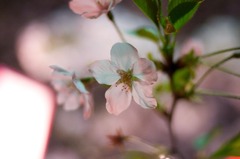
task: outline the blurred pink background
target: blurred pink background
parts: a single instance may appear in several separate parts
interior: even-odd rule
[[[1,21],[0,26],[0,63],[13,68],[23,75],[52,89],[49,83],[52,79],[50,65],[57,65],[72,70],[77,70],[77,74],[88,75],[87,66],[96,60],[109,59],[111,46],[120,40],[112,25],[104,15],[95,20],[88,20],[76,15],[69,10],[67,0],[39,1],[5,1],[0,2]],[[122,158],[119,150],[112,147],[106,135],[115,133],[117,129],[121,128],[124,134],[139,136],[152,145],[164,145],[169,146],[169,140],[167,127],[165,121],[158,116],[153,110],[145,110],[133,103],[131,107],[118,117],[108,114],[105,108],[104,87],[97,86],[92,90],[95,98],[95,112],[89,120],[84,120],[82,116],[82,108],[67,112],[57,105],[50,137],[45,158],[50,159],[101,159]],[[180,102],[174,118],[174,130],[178,140],[178,146],[187,159],[193,158],[196,150],[193,146],[193,140],[217,126],[222,128],[222,134],[207,147],[206,152],[211,153],[224,142],[240,130],[240,101],[214,97],[203,97],[200,102],[192,103],[185,101]],[[238,7],[240,3],[236,0],[231,0],[226,3],[224,0],[218,0],[218,2],[208,1],[204,2],[195,16],[179,34],[177,46],[177,58],[181,55],[184,44],[193,39],[200,43],[204,53],[240,45],[240,24]],[[151,51],[155,57],[159,59],[156,46],[152,43],[143,39],[138,39],[128,32],[140,26],[152,25],[150,21],[143,17],[131,1],[123,0],[123,2],[113,10],[116,19],[128,42],[138,49],[140,56],[144,57]],[[239,86],[240,79],[215,70],[204,82],[203,87],[218,90],[224,90],[235,93],[240,95]],[[239,62],[231,61],[224,66],[240,74]],[[169,98],[165,96],[160,99],[169,106]],[[212,63],[224,56],[212,58],[206,62]],[[130,146],[126,149],[138,149]],[[200,73],[207,68],[201,68]],[[160,81],[165,79],[160,75]]]

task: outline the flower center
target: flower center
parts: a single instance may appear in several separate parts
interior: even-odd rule
[[[124,84],[122,90],[125,90],[127,92],[132,89],[132,85],[133,77],[132,70],[126,71],[128,72],[121,70],[117,70],[117,72],[120,76],[121,78],[117,81],[116,86],[121,83],[122,83]]]

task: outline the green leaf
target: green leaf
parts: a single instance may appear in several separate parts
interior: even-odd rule
[[[140,37],[143,38],[150,40],[156,43],[159,41],[158,31],[155,29],[151,27],[142,27],[138,28],[130,33],[134,33],[133,34]]]
[[[240,156],[240,133],[238,134],[230,140],[227,142],[222,146],[213,154],[210,157],[210,159],[217,159],[229,156]]]
[[[161,82],[163,83],[158,83],[154,88],[154,92],[157,96],[158,95],[162,93],[170,92],[171,90],[170,83],[168,82]]]
[[[124,159],[158,159],[158,157],[156,155],[144,153],[145,152],[135,151],[128,151],[125,156]]]
[[[176,30],[178,30],[190,20],[193,16],[199,7],[202,1],[198,0],[170,0],[168,6],[168,15],[169,19],[173,25]]]
[[[162,114],[160,115],[165,115],[166,109],[165,109],[163,104],[159,102],[157,102],[157,105],[156,110]]]
[[[185,67],[189,67],[193,68],[197,66],[198,66],[198,65],[200,61],[199,62],[199,57],[197,56],[196,55],[193,51],[193,50],[191,51],[187,54],[186,54],[178,59],[177,64],[178,67],[180,68]]]
[[[178,96],[182,97],[186,97],[191,94],[193,86],[193,84],[192,80],[195,75],[192,69],[187,67],[185,68],[183,68],[176,71],[173,76],[173,87],[176,94],[177,92]]]
[[[134,2],[145,15],[151,20],[152,20],[157,27],[159,26],[159,24],[161,13],[161,0],[133,0]]]

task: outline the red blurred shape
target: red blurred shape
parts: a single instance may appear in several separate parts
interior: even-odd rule
[[[6,67],[0,65],[0,151],[0,159],[43,159],[46,149],[50,131],[52,121],[54,112],[54,105],[53,94],[50,89],[45,86],[22,75]]]

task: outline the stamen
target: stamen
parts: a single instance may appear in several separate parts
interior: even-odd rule
[[[123,83],[124,84],[123,87],[125,90],[131,90],[132,86],[133,77],[132,72],[132,70],[126,71],[128,72],[121,70],[117,70],[117,72],[120,76],[121,78],[117,81],[116,85],[117,84]]]

